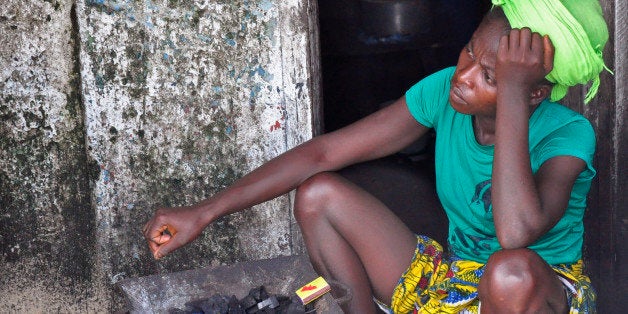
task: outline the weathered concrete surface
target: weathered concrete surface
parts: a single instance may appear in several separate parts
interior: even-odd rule
[[[156,263],[149,255],[139,229],[157,207],[188,204],[206,198],[256,166],[312,136],[316,119],[317,81],[310,69],[317,69],[315,13],[315,1],[294,0],[220,1],[123,1],[85,0],[77,1],[34,0],[23,2],[8,2],[0,6],[1,33],[0,122],[0,196],[2,212],[0,282],[11,297],[0,300],[0,310],[112,311],[121,304],[112,289],[114,282],[126,278],[284,255],[301,251],[290,213],[290,198],[286,196],[216,222],[192,245]]]
[[[0,312],[57,310],[82,311],[97,308],[99,301],[97,290],[98,282],[94,275],[94,212],[90,207],[84,139],[83,112],[78,91],[79,80],[72,21],[73,1],[32,1],[3,1],[0,7],[0,116],[0,243],[0,288],[3,292]]]

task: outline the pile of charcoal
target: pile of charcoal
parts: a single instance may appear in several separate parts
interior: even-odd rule
[[[261,286],[250,290],[248,295],[243,298],[238,300],[234,295],[228,296],[217,294],[209,298],[196,300],[186,303],[184,309],[175,309],[168,312],[175,314],[263,314],[269,313],[276,314],[292,314],[317,313],[312,302],[304,306],[299,298],[295,295],[291,297],[283,296],[269,295],[263,286]]]

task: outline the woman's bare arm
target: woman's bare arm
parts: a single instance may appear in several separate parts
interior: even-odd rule
[[[393,104],[351,125],[334,132],[317,137],[286,152],[268,162],[235,182],[227,188],[208,199],[192,206],[159,209],[143,229],[144,234],[155,257],[159,258],[195,239],[209,223],[222,216],[242,210],[271,199],[288,192],[313,175],[321,172],[337,170],[349,165],[386,156],[401,150],[427,132],[427,128],[416,122],[409,112],[403,96]]]
[[[547,37],[543,38],[538,34],[531,33],[529,29],[513,29],[509,36],[503,38],[500,42],[496,72],[498,88],[497,99],[495,153],[493,166],[492,185],[493,214],[498,241],[503,248],[522,248],[532,244],[555,225],[565,212],[573,185],[578,175],[585,167],[584,161],[574,157],[560,156],[552,158],[544,163],[536,174],[532,174],[530,161],[528,135],[529,119],[531,112],[544,97],[536,96],[538,83],[552,69],[553,49]]]

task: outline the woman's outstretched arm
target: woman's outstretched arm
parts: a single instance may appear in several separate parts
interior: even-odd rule
[[[155,258],[160,258],[195,239],[209,223],[225,215],[237,212],[289,192],[311,176],[321,172],[337,170],[349,165],[386,156],[396,152],[407,146],[427,132],[427,128],[416,122],[409,112],[403,96],[393,104],[353,124],[334,132],[317,137],[290,150],[271,160],[235,182],[230,186],[210,198],[191,206],[158,209],[154,215],[143,228],[144,235]]]

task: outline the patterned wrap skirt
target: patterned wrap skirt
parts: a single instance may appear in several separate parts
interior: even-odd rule
[[[479,313],[480,303],[478,297],[477,287],[484,270],[484,264],[473,261],[457,259],[457,258],[446,259],[441,245],[434,240],[424,236],[418,235],[414,258],[409,267],[400,279],[394,291],[390,307],[378,301],[381,308],[390,313]],[[573,264],[551,265],[564,287],[567,295],[567,300],[571,308],[569,313],[595,313],[595,303],[596,295],[589,278],[583,274],[583,264],[581,260]]]

